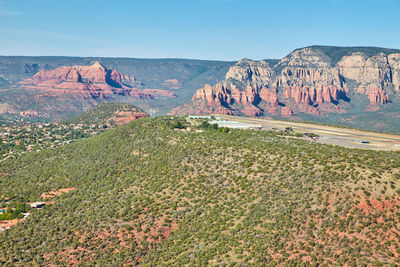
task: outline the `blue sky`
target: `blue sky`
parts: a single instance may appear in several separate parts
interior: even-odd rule
[[[281,58],[294,49],[314,44],[348,46],[376,46],[392,48],[400,48],[400,0],[278,0],[274,1],[264,0],[0,0],[0,55],[50,55],[161,58],[189,58],[227,60],[237,60],[244,57],[256,59],[271,58]]]

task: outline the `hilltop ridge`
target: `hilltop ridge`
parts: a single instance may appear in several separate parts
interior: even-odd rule
[[[99,126],[104,125],[109,127],[124,124],[136,119],[147,117],[149,117],[149,115],[139,108],[135,106],[130,104],[120,103],[101,103],[92,108],[86,112],[75,117],[67,120],[62,123],[69,124],[79,124],[90,125],[94,124]]]

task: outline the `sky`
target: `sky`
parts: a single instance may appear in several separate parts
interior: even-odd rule
[[[359,46],[374,46],[392,48],[400,48],[400,0],[216,0],[0,0],[0,55],[56,56],[91,56],[114,57],[155,58],[183,58],[224,60],[231,61],[246,57],[254,59],[281,58],[297,48],[314,45]]]

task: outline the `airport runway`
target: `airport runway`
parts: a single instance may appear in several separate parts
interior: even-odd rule
[[[318,135],[321,137],[316,142],[335,145],[352,148],[370,149],[377,150],[392,150],[396,151],[400,150],[400,135],[396,135],[377,133],[343,128],[295,122],[274,120],[268,119],[242,117],[216,114],[212,116],[220,119],[244,123],[261,125],[263,128],[270,129],[275,128],[280,129],[284,129],[287,127],[291,127],[294,131],[304,133],[313,133]],[[368,141],[368,144],[361,143],[361,141]],[[309,137],[308,139],[312,141]]]

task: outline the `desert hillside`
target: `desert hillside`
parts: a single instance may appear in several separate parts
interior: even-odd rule
[[[128,264],[153,265],[258,265],[271,264],[381,265],[400,264],[400,231],[399,227],[400,189],[398,152],[390,152],[350,149],[298,139],[295,134],[272,131],[238,130],[215,127],[200,119],[159,117],[136,120],[96,136],[63,146],[25,154],[18,157],[0,162],[0,194],[3,205],[43,201],[47,203],[43,208],[30,211],[31,215],[14,226],[0,234],[0,262],[4,265],[68,265],[73,264],[106,265],[112,262],[118,265]]]

